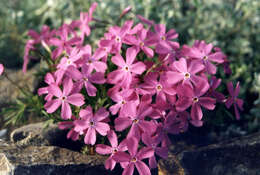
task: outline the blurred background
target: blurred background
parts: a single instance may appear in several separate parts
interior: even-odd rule
[[[241,121],[236,121],[234,116],[233,107],[229,110],[224,109],[224,106],[218,106],[216,112],[210,112],[206,115],[204,128],[205,128],[219,138],[223,138],[243,135],[260,130],[260,28],[260,0],[254,0],[159,0],[122,0],[118,1],[104,0],[97,0],[99,5],[94,13],[95,18],[114,24],[123,9],[128,6],[132,6],[132,12],[126,15],[126,18],[133,18],[135,14],[139,14],[158,23],[162,23],[167,24],[167,28],[174,28],[179,34],[178,41],[182,44],[187,44],[191,45],[196,40],[204,40],[213,44],[221,48],[231,62],[232,75],[226,76],[223,72],[219,72],[218,76],[225,78],[224,82],[220,90],[224,91],[226,82],[231,81],[235,82],[240,80],[241,90],[240,96],[244,101],[244,110],[241,114]],[[0,0],[0,62],[4,64],[6,68],[13,70],[22,69],[24,47],[26,42],[28,29],[32,29],[39,31],[44,24],[48,25],[52,28],[57,28],[64,23],[70,23],[72,20],[79,19],[80,12],[87,11],[93,1],[83,0]],[[91,35],[92,41],[99,39],[105,28],[97,28]]]

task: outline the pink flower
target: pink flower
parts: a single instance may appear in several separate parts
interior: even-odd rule
[[[158,139],[154,138],[156,137],[151,137],[148,133],[144,133],[143,135],[142,133],[142,140],[147,147],[147,148],[151,148],[154,152],[156,154],[161,157],[165,159],[168,157],[168,148],[166,147],[161,147],[157,146],[159,145]],[[157,167],[157,163],[155,155],[153,155],[153,156],[149,158],[149,164],[150,168],[155,168]]]
[[[95,70],[98,72],[103,72],[103,73],[105,72],[107,68],[107,64],[99,60],[106,55],[106,51],[102,48],[98,48],[92,56],[91,51],[91,47],[92,46],[88,45],[84,47],[84,54],[83,56],[85,60],[86,64],[89,68],[90,71]]]
[[[92,83],[100,84],[104,84],[105,83],[104,74],[105,73],[97,72],[92,73],[91,69],[87,65],[83,65],[81,69],[81,72],[76,68],[72,66],[69,67],[67,73],[70,77],[77,81],[76,83],[77,91],[80,91],[84,85],[86,89],[89,96],[96,96],[97,89],[96,88]]]
[[[31,36],[34,40],[35,45],[37,43],[41,43],[43,41],[47,44],[49,43],[49,39],[53,36],[54,32],[49,30],[51,29],[46,25],[45,25],[41,28],[41,32],[39,33],[35,32],[37,31],[31,30],[28,31],[28,35]]]
[[[232,82],[229,82],[227,85],[230,96],[225,103],[226,107],[229,108],[230,108],[233,103],[233,105],[235,110],[235,114],[238,121],[240,118],[240,116],[238,108],[242,111],[243,109],[243,100],[242,100],[236,97],[239,95],[240,87],[239,81],[236,85],[236,87],[234,90]]]
[[[153,26],[154,25],[154,21],[150,20],[147,19],[140,15],[136,15],[139,20],[145,24],[147,24],[149,26]]]
[[[168,83],[172,84],[176,84],[177,83],[182,82],[182,84],[187,84],[193,87],[191,83],[192,83],[196,86],[206,80],[203,79],[203,78],[197,75],[196,74],[204,70],[205,67],[200,63],[196,61],[191,61],[190,64],[188,64],[186,59],[182,58],[179,59],[181,60],[173,62],[173,66],[174,70],[172,71],[167,71],[166,73],[166,77],[168,81]]]
[[[0,64],[0,75],[2,75],[4,71],[4,68],[3,64]]]
[[[162,56],[163,60],[162,58],[161,60],[164,62],[171,64],[176,60],[176,58],[178,55],[179,44],[176,42],[175,42],[168,44],[165,42],[161,42],[156,45],[156,53],[160,54],[160,59]]]
[[[75,47],[71,49],[68,49],[69,53],[68,51],[68,55],[67,57],[63,57],[60,61],[60,62],[57,66],[57,72],[56,70],[55,75],[57,78],[57,82],[59,83],[62,79],[68,68],[68,67],[72,66],[77,67],[76,61],[77,61],[81,58],[83,54],[81,50]]]
[[[179,111],[183,111],[187,109],[192,104],[191,115],[192,120],[201,120],[203,115],[201,107],[202,106],[207,109],[209,110],[213,110],[215,108],[215,104],[216,100],[210,97],[204,97],[203,95],[207,92],[209,88],[208,84],[202,83],[201,83],[192,90],[189,86],[181,87],[183,88],[178,91],[180,95],[180,96],[177,102],[176,103],[176,109]]]
[[[24,51],[24,55],[23,60],[24,58],[23,67],[23,73],[26,73],[27,69],[27,66],[29,62],[30,56],[29,57],[30,50],[36,49],[34,47],[35,42],[34,44],[34,40],[28,40],[26,43],[25,49]]]
[[[131,126],[130,130],[128,133],[127,138],[134,137],[140,139],[142,133],[146,132],[153,133],[156,129],[154,123],[150,121],[145,120],[145,118],[151,114],[153,110],[152,107],[147,106],[145,103],[140,103],[137,110],[137,107],[134,108],[129,116],[121,117],[117,117],[115,120],[115,129],[118,131],[122,131]]]
[[[147,47],[151,45],[147,42],[147,36],[148,30],[143,28],[138,31],[137,32],[137,37],[136,37],[132,35],[127,35],[125,38],[126,43],[130,45],[133,45],[137,50],[138,53],[140,50],[144,50],[142,51],[150,58],[152,58],[154,56],[154,52],[152,48]]]
[[[57,30],[57,33],[60,38],[51,38],[50,41],[50,45],[58,46],[57,47],[52,53],[52,57],[54,60],[58,58],[62,53],[63,51],[67,51],[69,49],[74,45],[77,45],[81,43],[81,39],[76,37],[74,37],[70,39],[69,38],[68,36],[69,34],[68,28],[66,26],[62,26],[58,32]]]
[[[120,19],[121,18],[124,16],[132,10],[132,8],[133,7],[129,6],[125,8],[120,15]]]
[[[127,20],[121,28],[117,26],[110,27],[109,30],[110,39],[108,39],[110,43],[111,46],[112,44],[112,48],[111,53],[118,54],[120,54],[121,47],[123,42],[124,42],[126,35],[130,30],[133,24],[133,21],[131,20],[128,21]]]
[[[44,106],[46,110],[48,113],[52,113],[55,112],[62,104],[61,113],[61,118],[66,120],[71,118],[72,113],[71,108],[69,104],[71,104],[77,106],[82,106],[84,103],[84,98],[82,94],[77,93],[71,94],[72,89],[73,87],[73,83],[71,79],[67,78],[63,81],[63,91],[55,84],[51,84],[48,89],[48,92],[58,98],[54,99],[53,99],[47,102]]]
[[[151,72],[146,76],[144,78],[144,83],[140,87],[147,91],[147,94],[152,95],[156,94],[156,100],[157,104],[165,106],[167,105],[167,97],[171,96],[176,94],[176,90],[165,80],[165,77],[160,77],[160,80],[158,81],[159,74],[155,72]]]
[[[119,92],[118,93],[117,89],[110,89],[110,90],[109,94],[111,99],[115,102],[117,103],[109,107],[109,109],[112,114],[115,115],[119,112],[119,117],[121,117],[126,116],[132,113],[132,109],[136,108],[137,104],[138,96],[136,96],[133,92],[128,89],[123,90]],[[111,90],[114,90],[114,92],[111,92]]]
[[[221,79],[218,79],[214,76],[213,76],[210,81],[210,88],[207,94],[209,96],[216,98],[217,101],[219,102],[223,102],[225,100],[225,96],[221,93],[216,91],[217,87],[220,85],[221,81]]]
[[[110,154],[109,158],[105,161],[105,168],[108,169],[113,170],[116,164],[116,162],[113,158],[114,155],[118,153],[117,152],[121,151],[125,151],[127,150],[126,143],[124,141],[122,142],[118,145],[118,142],[116,133],[112,130],[111,130],[107,133],[107,137],[111,145],[112,146],[103,145],[105,144],[100,144],[96,145],[96,152],[100,154],[105,155]]]
[[[121,55],[117,55],[113,57],[112,57],[111,61],[118,66],[118,69],[108,74],[108,82],[112,84],[115,84],[120,83],[123,87],[127,88],[130,86],[132,79],[132,74],[136,74],[139,75],[143,73],[145,71],[146,67],[144,63],[140,61],[134,63],[137,53],[136,49],[132,48],[128,48],[126,52],[126,61],[123,59]]]
[[[186,55],[192,58],[200,59],[205,66],[206,71],[210,74],[215,74],[217,69],[216,66],[211,62],[219,63],[223,63],[225,55],[220,51],[213,53],[212,52],[213,45],[210,43],[211,44],[206,44],[205,41],[200,41],[196,40],[192,48],[191,47]]]
[[[59,122],[58,125],[59,129],[63,130],[66,129],[70,129],[70,130],[67,134],[67,139],[71,138],[74,141],[78,140],[79,138],[80,133],[79,133],[74,130],[75,124],[74,126],[74,121],[75,119],[76,121],[76,117],[74,116],[70,117],[74,120],[73,121],[67,121]]]
[[[54,94],[49,93],[48,90],[48,89],[51,84],[57,84],[55,81],[55,79],[51,73],[47,73],[45,76],[45,80],[44,78],[45,83],[49,85],[49,86],[40,88],[38,90],[38,95],[40,96],[44,94],[48,94],[45,96],[45,100],[47,101],[50,101],[52,99],[53,95]]]
[[[140,175],[151,175],[151,173],[149,167],[141,160],[152,157],[154,154],[154,152],[152,148],[149,148],[145,147],[138,151],[138,143],[139,141],[135,138],[129,138],[126,144],[127,144],[128,151],[130,154],[130,155],[124,152],[119,152],[113,156],[113,159],[117,162],[123,163],[123,166],[124,170],[122,174],[123,175],[132,175],[134,171],[135,166],[136,167]]]
[[[80,118],[79,120],[75,120],[74,122],[75,126],[75,128],[74,128],[76,132],[82,132],[86,133],[84,140],[85,143],[88,144],[94,145],[96,142],[96,133],[97,131],[100,135],[105,136],[107,135],[107,133],[110,129],[109,125],[107,123],[103,122],[109,116],[109,112],[106,111],[105,108],[101,108],[93,115],[92,109],[89,105],[86,109],[82,109],[79,114]]]

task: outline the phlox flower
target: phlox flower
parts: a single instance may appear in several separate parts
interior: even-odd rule
[[[82,89],[83,85],[84,85],[87,92],[89,96],[96,96],[97,89],[96,88],[92,83],[99,84],[105,84],[104,73],[100,72],[94,72],[93,74],[89,66],[85,65],[83,65],[81,69],[81,72],[76,68],[72,66],[69,67],[67,73],[67,75],[71,77],[72,79],[76,80],[75,87],[76,87],[78,92]]]
[[[75,131],[74,128],[75,127],[74,120],[78,119],[74,116],[73,116],[70,118],[74,121],[67,121],[59,122],[58,125],[59,129],[63,130],[66,129],[70,129],[70,130],[67,134],[67,139],[71,139],[70,138],[74,141],[78,140],[81,133]]]
[[[166,147],[159,147],[159,143],[161,143],[156,138],[151,136],[151,135],[147,133],[143,133],[145,134],[142,134],[142,139],[143,143],[148,147],[146,148],[151,148],[154,152],[155,153],[152,157],[149,158],[149,167],[151,168],[155,168],[157,167],[157,163],[156,159],[155,154],[161,157],[165,159],[168,157],[168,148]]]
[[[132,74],[136,74],[139,75],[143,73],[145,71],[146,67],[144,63],[140,61],[134,63],[135,59],[137,55],[137,52],[135,48],[128,48],[126,52],[126,62],[121,55],[117,55],[112,57],[111,61],[116,65],[118,66],[118,69],[108,74],[108,82],[112,84],[115,84],[120,83],[123,87],[127,88],[130,86],[132,79]]]
[[[109,125],[103,121],[109,116],[109,112],[106,111],[105,108],[101,108],[94,114],[93,115],[92,108],[89,106],[84,109],[80,110],[80,114],[79,112],[80,119],[74,121],[75,128],[73,129],[77,132],[84,132],[85,134],[84,140],[85,144],[89,144],[94,145],[96,142],[96,133],[97,131],[100,135],[105,136],[108,134],[107,133],[110,129]]]
[[[154,154],[154,152],[152,148],[143,147],[143,148],[138,151],[138,139],[134,138],[129,138],[126,143],[129,154],[126,153],[121,151],[114,155],[113,158],[116,162],[124,163],[123,164],[123,166],[124,170],[122,174],[123,175],[132,175],[134,172],[134,168],[136,167],[140,175],[151,175],[151,173],[149,167],[141,160],[152,157]]]
[[[191,88],[192,86],[193,88],[192,83],[196,86],[206,80],[203,79],[203,78],[196,74],[204,70],[204,65],[199,62],[195,61],[192,61],[188,64],[186,59],[182,58],[179,59],[181,60],[173,62],[173,69],[175,69],[171,71],[167,71],[165,75],[168,82],[168,83],[172,84],[176,84],[177,83],[182,82],[182,84],[188,84]]]
[[[52,113],[55,112],[61,105],[61,118],[65,120],[70,119],[72,114],[70,104],[77,106],[82,106],[84,103],[84,97],[83,95],[79,93],[75,93],[71,94],[72,88],[73,88],[73,84],[72,79],[68,78],[66,78],[63,82],[63,90],[62,92],[58,85],[54,84],[51,84],[48,88],[48,93],[58,98],[56,98],[51,100],[47,102],[44,106],[46,110],[48,113]]]
[[[47,94],[44,99],[47,101],[50,101],[52,99],[53,95],[54,94],[49,93],[48,90],[49,87],[51,84],[56,84],[57,86],[57,84],[54,77],[51,73],[47,73],[45,76],[44,81],[45,83],[49,85],[49,86],[44,87],[38,89],[38,95],[40,96],[44,94]]]
[[[145,120],[146,117],[150,115],[153,111],[153,108],[149,106],[148,106],[144,103],[141,102],[138,107],[133,108],[131,114],[127,116],[121,117],[117,117],[115,120],[115,127],[116,131],[122,131],[131,126],[130,130],[128,133],[127,138],[134,137],[140,139],[142,133],[149,132],[149,133],[153,133],[156,129],[156,128],[153,122]]]
[[[232,82],[229,82],[227,85],[230,96],[225,103],[226,107],[229,108],[230,108],[232,104],[233,104],[235,112],[235,114],[238,121],[240,118],[239,110],[237,109],[243,110],[243,100],[242,100],[238,98],[237,98],[239,94],[240,88],[240,86],[239,81],[236,85],[236,88],[234,88]]]
[[[189,48],[187,53],[185,54],[191,58],[200,59],[204,65],[206,70],[209,74],[215,74],[217,69],[215,65],[211,62],[218,63],[223,63],[225,55],[220,51],[214,52],[213,54],[212,50],[213,46],[210,42],[210,44],[206,44],[205,41],[200,41],[196,40],[193,46],[194,47]]]
[[[2,75],[4,71],[4,68],[3,64],[0,64],[0,75]]]
[[[110,154],[109,158],[105,161],[105,168],[108,169],[113,170],[116,164],[116,162],[113,158],[113,157],[117,152],[122,151],[124,151],[123,152],[127,150],[126,143],[127,142],[123,141],[119,144],[118,145],[118,141],[116,133],[112,130],[111,130],[107,133],[107,137],[111,145],[111,146],[106,145],[102,144],[97,144],[96,147],[96,152],[103,155],[107,155]]]

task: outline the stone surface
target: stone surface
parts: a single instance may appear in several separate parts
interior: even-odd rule
[[[167,160],[160,160],[159,166],[161,167],[161,175],[175,174],[179,175],[183,174],[190,175],[234,175],[232,174],[241,175],[260,175],[260,132],[254,134],[230,140],[229,141],[211,145],[200,148],[193,149],[183,151],[176,155],[171,154]],[[172,167],[171,164],[172,161]]]

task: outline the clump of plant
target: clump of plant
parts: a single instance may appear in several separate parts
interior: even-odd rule
[[[44,80],[47,85],[38,89],[39,96],[45,95],[44,109],[50,116],[59,120],[59,129],[70,129],[66,137],[73,140],[83,139],[85,144],[95,146],[97,154],[110,155],[104,164],[107,169],[113,170],[117,162],[124,169],[123,174],[133,174],[135,166],[140,174],[151,174],[150,169],[157,167],[157,157],[167,158],[169,145],[172,144],[167,134],[177,134],[187,131],[189,124],[198,127],[203,125],[203,116],[204,110],[214,110],[216,103],[225,103],[227,108],[234,106],[236,118],[240,119],[239,110],[243,110],[243,101],[238,98],[239,90],[239,82],[234,89],[232,82],[227,83],[227,88],[230,95],[227,97],[216,90],[221,83],[221,79],[215,76],[219,66],[223,66],[226,73],[230,73],[229,62],[226,55],[217,47],[204,41],[197,41],[191,46],[185,45],[181,46],[176,40],[179,36],[174,29],[166,30],[165,24],[157,24],[138,15],[139,23],[136,23],[132,20],[126,20],[122,26],[111,26],[101,39],[91,46],[87,43],[92,30],[89,24],[94,20],[92,16],[98,3],[93,3],[88,12],[81,12],[79,20],[73,21],[69,24],[63,24],[59,29],[51,29],[45,25],[40,33],[30,30],[28,34],[32,38],[26,43],[23,70],[25,72],[30,59],[38,56],[46,62],[49,68]],[[126,8],[120,16],[121,18],[132,9]],[[144,159],[149,159],[149,165],[145,164]],[[110,145],[103,144],[107,139]]]

